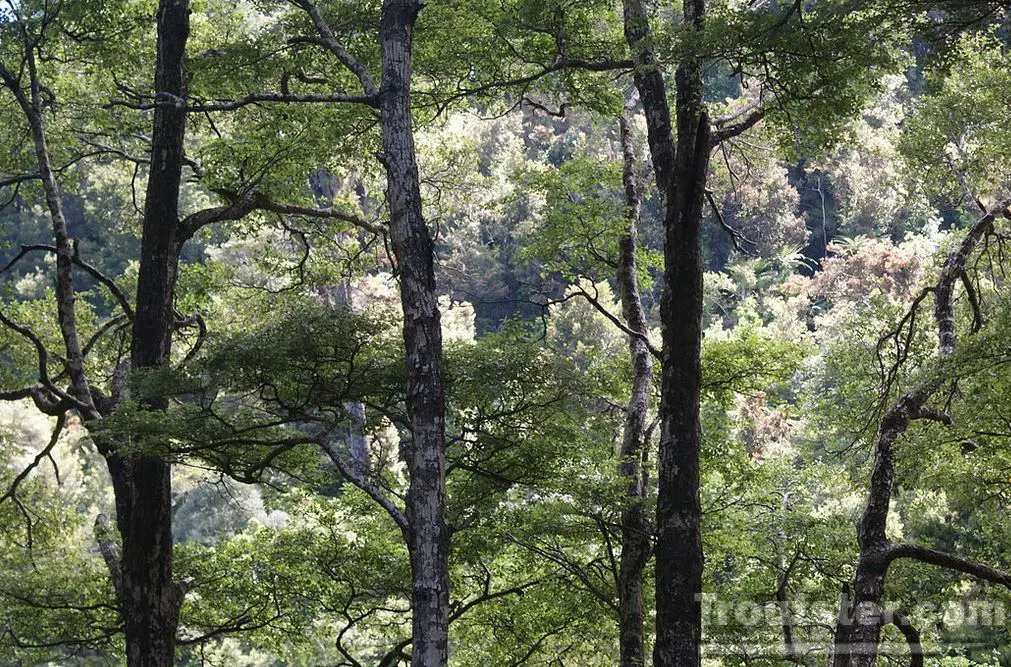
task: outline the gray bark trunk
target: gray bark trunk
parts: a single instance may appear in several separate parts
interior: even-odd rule
[[[406,501],[408,543],[412,572],[412,664],[416,667],[440,667],[448,662],[448,627],[449,587],[448,564],[449,534],[445,511],[445,418],[441,328],[435,288],[433,244],[423,215],[410,105],[412,28],[422,5],[416,0],[384,0],[380,30],[383,70],[380,98],[383,154],[382,159],[386,167],[391,241],[398,265],[406,355],[406,405],[413,437],[406,455],[411,480]]]
[[[647,485],[645,466],[647,442],[649,400],[652,389],[652,357],[645,341],[635,336],[629,336],[629,348],[633,369],[632,389],[627,408],[618,472],[626,483],[627,505],[622,511],[621,522],[622,543],[618,580],[620,652],[622,667],[640,667],[645,666],[643,576],[651,551],[651,528],[646,507]],[[640,186],[629,118],[626,114],[620,118],[620,135],[623,159],[623,181],[626,203],[626,230],[619,242],[619,256],[617,276],[623,315],[630,330],[646,334],[647,324],[638,284],[636,259],[637,229],[641,206]]]
[[[128,665],[140,667],[167,667],[174,664],[176,633],[184,590],[173,580],[172,563],[173,549],[170,463],[155,453],[119,453],[115,447],[106,456],[116,495],[117,523],[123,542],[121,568]],[[170,362],[174,314],[173,303],[181,242],[178,203],[182,171],[186,111],[178,106],[162,104],[155,109],[152,139],[152,157],[146,193],[130,362],[133,370],[160,367]],[[161,0],[159,8],[155,92],[186,98],[185,48],[189,30],[189,0]],[[169,404],[166,398],[150,398],[145,402],[149,410],[165,410]]]

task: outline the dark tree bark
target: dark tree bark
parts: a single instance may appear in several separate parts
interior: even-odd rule
[[[665,277],[661,310],[663,357],[661,380],[659,468],[656,532],[656,602],[657,622],[654,665],[700,666],[701,662],[701,599],[703,562],[699,487],[702,300],[703,278],[701,226],[711,142],[709,121],[704,104],[700,61],[688,55],[676,72],[676,142],[662,74],[653,51],[646,8],[642,0],[624,0],[624,32],[635,61],[635,81],[647,120],[648,140],[663,210]],[[684,0],[684,22],[696,30],[702,30],[704,0]]]
[[[915,420],[926,419],[947,423],[949,419],[945,413],[926,406],[945,383],[938,375],[901,396],[886,409],[880,421],[875,441],[875,457],[865,509],[857,527],[859,555],[850,595],[844,595],[835,632],[832,667],[872,667],[876,662],[882,626],[888,621],[882,607],[887,570],[894,559],[906,557],[955,570],[1011,588],[1011,574],[959,557],[908,544],[895,544],[886,537],[886,527],[895,474],[895,444]],[[932,293],[935,301],[934,315],[940,358],[950,358],[955,352],[956,334],[953,306],[954,289],[966,270],[967,261],[987,234],[992,232],[995,219],[1009,209],[1011,202],[1004,202],[980,218],[955,250],[950,253],[934,286],[922,292],[894,335],[899,342],[905,326],[912,326],[913,315],[926,296]],[[897,624],[908,638],[911,626],[907,621],[905,625]]]
[[[120,452],[118,446],[109,448],[105,455],[115,491],[118,527],[122,537],[122,606],[125,622],[128,664],[147,667],[174,665],[175,639],[184,589],[172,577],[172,541],[171,464],[156,453]],[[173,304],[181,243],[178,199],[182,174],[186,111],[178,105],[159,104],[154,111],[151,162],[146,194],[130,363],[134,370],[162,367],[170,361],[174,314]],[[189,29],[189,0],[162,0],[159,6],[155,92],[183,99],[186,93],[185,50]],[[146,398],[147,409],[164,410],[168,405],[167,397]]]
[[[41,97],[41,85],[35,65],[35,52],[45,35],[32,42],[23,30],[28,78],[27,92],[9,69],[0,65],[0,80],[13,93],[31,130],[47,206],[53,226],[54,247],[41,246],[57,254],[56,305],[63,342],[66,372],[70,380],[69,398],[45,380],[44,347],[40,349],[40,370],[45,390],[63,399],[49,407],[41,398],[35,402],[49,414],[75,409],[89,426],[117,407],[118,396],[106,397],[87,379],[74,310],[73,265],[82,266],[113,290],[124,309],[124,316],[133,318],[132,368],[155,368],[169,362],[174,316],[172,305],[181,238],[177,204],[182,171],[185,110],[176,104],[160,104],[155,108],[152,154],[144,219],[136,308],[132,308],[113,283],[78,258],[68,233],[59,187],[50,162]],[[164,459],[150,454],[123,453],[122,442],[96,439],[96,445],[106,460],[112,480],[123,547],[120,555],[106,533],[100,540],[124,618],[128,665],[151,667],[174,665],[175,636],[184,589],[172,580],[172,551],[170,466]],[[185,94],[184,54],[189,24],[188,0],[161,0],[158,16],[156,91],[181,100]],[[167,408],[167,399],[148,400],[149,409]]]
[[[435,288],[433,244],[423,214],[410,106],[412,28],[422,5],[416,0],[384,0],[380,27],[383,73],[379,96],[382,130],[383,160],[387,173],[387,197],[390,210],[390,239],[398,264],[406,354],[407,409],[413,438],[406,454],[411,479],[406,502],[408,544],[412,570],[412,666],[435,667],[448,663],[449,588],[448,563],[449,533],[445,511],[445,416],[441,328]]]
[[[647,484],[645,462],[648,452],[648,418],[649,400],[652,389],[652,356],[645,340],[637,336],[629,336],[629,349],[633,370],[632,388],[627,407],[618,473],[626,482],[627,504],[621,514],[621,531],[622,537],[618,581],[620,650],[622,667],[641,667],[645,665],[643,575],[651,553],[651,527],[646,508]],[[641,206],[641,192],[629,118],[627,113],[620,118],[619,126],[623,160],[623,182],[626,204],[626,227],[619,243],[617,278],[623,315],[629,329],[642,334],[646,334],[647,326],[637,278],[637,229]]]

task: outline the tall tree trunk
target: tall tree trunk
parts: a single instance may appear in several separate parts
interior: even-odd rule
[[[115,584],[125,622],[128,665],[151,667],[174,665],[175,636],[183,591],[172,580],[171,499],[169,465],[159,457],[118,453],[115,443],[97,442],[111,474],[117,509],[117,522],[123,541],[122,560],[110,568],[114,577],[121,573]],[[155,112],[151,170],[148,185],[131,353],[133,368],[155,367],[168,362],[173,321],[172,303],[179,250],[177,204],[182,164],[185,111],[177,106],[159,105]],[[41,86],[35,64],[35,44],[25,43],[30,85],[27,94],[9,70],[0,65],[0,79],[13,92],[29,123],[46,200],[52,224],[57,258],[57,307],[71,391],[83,420],[88,424],[102,418],[102,412],[116,408],[112,401],[101,396],[101,411],[96,406],[97,391],[91,387],[83,366],[83,355],[75,317],[72,267],[75,257],[63,209],[62,197],[49,158],[41,99]],[[188,33],[189,9],[187,0],[162,0],[158,15],[158,47],[156,91],[180,98],[185,94],[184,51]],[[161,410],[167,406],[166,400],[153,400],[150,407]]]
[[[116,495],[117,524],[122,537],[122,603],[126,626],[127,658],[130,665],[154,667],[174,665],[176,632],[184,590],[172,577],[172,541],[171,464],[156,453],[120,453],[114,449],[106,456]],[[155,108],[152,141],[152,157],[146,193],[130,364],[134,370],[161,367],[170,361],[174,313],[173,305],[181,241],[178,208],[182,169],[186,111],[179,105],[162,103]],[[183,99],[186,93],[185,48],[189,30],[189,0],[161,0],[159,9],[155,89],[157,96]],[[146,399],[146,408],[163,411],[168,405],[167,398],[155,397]]]
[[[646,507],[647,483],[644,463],[647,455],[648,410],[652,384],[652,357],[646,341],[636,336],[629,336],[629,349],[633,370],[632,389],[627,408],[618,472],[626,482],[627,506],[622,510],[621,523],[622,542],[618,581],[620,652],[622,667],[641,667],[645,665],[643,575],[651,550],[651,528]],[[637,227],[641,206],[641,196],[629,114],[620,117],[619,126],[623,160],[623,181],[626,203],[626,229],[619,242],[619,257],[617,275],[623,314],[628,328],[645,335],[647,328],[637,277]]]
[[[710,123],[704,107],[701,62],[695,57],[688,55],[676,72],[677,112],[677,135],[675,143],[663,77],[653,51],[646,8],[642,0],[624,0],[624,33],[636,63],[635,80],[646,118],[650,150],[663,209],[665,273],[664,293],[661,303],[663,354],[661,381],[659,468],[656,531],[656,601],[657,623],[654,664],[661,667],[674,665],[687,667],[701,665],[701,599],[703,562],[699,487],[702,300],[703,277],[701,225],[710,150]],[[704,0],[684,0],[684,23],[701,31],[704,12]]]
[[[406,504],[409,527],[407,534],[412,572],[412,607],[413,619],[412,666],[435,667],[447,664],[449,584],[448,567],[449,532],[445,516],[445,416],[441,328],[435,288],[433,245],[423,214],[410,106],[412,28],[422,5],[416,0],[384,0],[380,28],[383,73],[380,95],[383,152],[382,159],[386,167],[391,241],[398,265],[406,355],[407,410],[412,430],[412,442],[407,452],[410,481]]]

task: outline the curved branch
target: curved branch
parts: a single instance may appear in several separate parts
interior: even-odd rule
[[[649,340],[647,335],[643,332],[633,330],[624,322],[605,308],[599,301],[598,297],[590,294],[580,286],[576,286],[576,290],[571,296],[580,296],[589,302],[593,307],[610,321],[625,334],[642,341],[650,353],[659,360],[663,359],[662,352],[655,347]]]
[[[241,219],[255,210],[263,210],[285,215],[299,215],[309,217],[335,219],[347,222],[382,237],[387,236],[387,230],[380,225],[367,221],[356,215],[332,208],[314,208],[277,202],[257,191],[251,189],[239,194],[226,192],[218,193],[230,202],[227,206],[209,208],[190,215],[181,221],[181,235],[184,240],[190,238],[200,229],[210,224]]]
[[[717,220],[721,227],[729,236],[735,249],[739,252],[746,255],[752,255],[756,254],[745,249],[742,244],[748,244],[755,246],[755,242],[747,238],[738,230],[728,224],[719,208],[711,190],[705,189],[705,195]]]
[[[712,133],[710,141],[710,146],[715,147],[724,141],[739,136],[756,125],[768,115],[772,108],[775,98],[765,101],[757,100],[728,115],[716,119],[712,122],[716,128]]]
[[[296,6],[304,10],[310,17],[320,37],[319,43],[333,53],[344,66],[357,77],[366,95],[372,97],[378,97],[378,87],[365,66],[348,52],[336,37],[331,27],[323,18],[317,6],[309,0],[289,0]]]
[[[1001,585],[1011,590],[1011,572],[992,567],[964,557],[935,550],[907,543],[893,544],[889,549],[887,556],[891,560],[902,558],[907,558],[970,575],[978,579]]]
[[[0,505],[7,500],[15,498],[19,487],[32,471],[39,466],[44,459],[51,458],[51,453],[57,444],[66,423],[66,413],[61,413],[57,418],[56,424],[47,445],[39,452],[28,466],[17,475],[10,485],[5,493],[0,498]]]
[[[908,617],[898,611],[890,612],[890,622],[895,625],[903,635],[909,647],[910,653],[910,667],[924,667],[923,650],[919,631]]]
[[[75,241],[74,252],[72,256],[72,263],[79,267],[107,288],[119,304],[128,318],[133,320],[133,310],[126,295],[111,278],[107,276],[98,269],[80,258]],[[37,251],[47,252],[55,255],[59,253],[56,246],[45,244],[27,244],[22,246],[19,254],[0,270],[1,274],[10,269],[13,265],[30,252]]]
[[[363,491],[386,511],[406,536],[410,531],[410,525],[407,517],[403,510],[396,505],[380,488],[371,482],[347,463],[333,445],[324,438],[318,443],[343,476],[354,485]]]
[[[37,368],[39,375],[39,381],[43,388],[58,397],[61,403],[65,403],[68,407],[72,407],[90,413],[94,408],[72,396],[55,386],[48,374],[49,352],[42,340],[32,330],[13,321],[0,312],[0,323],[27,339],[31,342],[36,351],[38,362]]]

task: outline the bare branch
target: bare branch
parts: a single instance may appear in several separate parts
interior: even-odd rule
[[[374,98],[378,96],[378,87],[365,66],[347,51],[336,37],[332,29],[323,18],[317,6],[310,0],[289,0],[296,6],[304,10],[310,17],[320,37],[321,44],[334,54],[343,65],[357,77],[366,96]]]
[[[888,550],[887,557],[891,560],[902,558],[907,558],[934,565],[966,574],[981,580],[1001,585],[1011,590],[1011,572],[992,567],[967,558],[907,543],[893,544]]]
[[[409,534],[410,526],[406,514],[392,500],[385,492],[346,462],[333,444],[325,438],[320,441],[320,446],[344,477],[367,494],[388,513],[405,535]]]
[[[972,310],[973,317],[970,329],[971,334],[978,333],[983,324],[983,318],[981,304],[978,292],[968,274],[963,272],[961,276],[961,281],[963,285]]]
[[[745,249],[742,244],[748,244],[755,246],[756,244],[726,222],[721,210],[718,206],[711,190],[706,189],[705,194],[713,212],[717,219],[721,227],[729,236],[735,249],[745,255],[754,255],[754,253]]]
[[[885,612],[889,622],[895,625],[903,635],[909,647],[910,653],[910,667],[924,667],[923,650],[919,631],[908,617],[898,611]]]
[[[39,452],[28,466],[20,473],[15,478],[11,483],[6,492],[0,498],[0,504],[9,499],[16,499],[16,496],[18,488],[34,469],[38,467],[44,459],[51,458],[51,452],[58,443],[66,422],[66,414],[62,413],[57,416],[57,420],[49,441],[42,451]]]
[[[112,155],[135,164],[150,164],[150,157],[133,155],[121,149],[88,139],[84,139],[85,143],[97,149],[97,150],[89,155]],[[194,159],[183,156],[183,164],[189,167],[199,179],[204,173],[204,167]]]
[[[528,97],[523,97],[523,103],[531,108],[542,112],[549,116],[559,118],[564,118],[569,107],[568,103],[562,103],[557,110],[553,110],[542,104]]]
[[[204,226],[219,222],[241,219],[255,210],[264,210],[286,215],[297,215],[309,217],[335,219],[345,221],[379,236],[385,237],[388,231],[380,225],[365,220],[359,216],[332,208],[315,208],[281,203],[273,200],[255,190],[251,189],[239,194],[223,192],[218,193],[230,202],[227,206],[209,208],[190,215],[181,221],[182,231],[182,238],[189,238]]]
[[[450,622],[455,621],[471,609],[479,605],[492,600],[512,595],[522,595],[528,589],[540,584],[540,580],[535,580],[510,588],[492,592],[488,588],[480,595],[464,603],[458,605],[450,614],[449,618]]]
[[[952,420],[950,414],[941,410],[925,407],[920,407],[912,413],[910,418],[914,420],[924,420],[935,421],[947,425],[951,425]]]
[[[41,178],[41,175],[37,173],[26,173],[24,174],[20,174],[7,177],[0,177],[0,189],[11,185],[14,185],[33,180],[37,180]]]
[[[181,98],[163,92],[151,102],[131,102],[119,100],[108,103],[107,107],[122,107],[139,110],[150,110],[162,105],[184,108],[187,113],[201,113],[236,110],[245,106],[269,103],[307,103],[311,104],[344,103],[363,104],[374,108],[378,106],[378,97],[374,95],[336,93],[332,94],[290,94],[257,92],[238,99],[190,103]]]
[[[585,299],[599,312],[603,315],[624,333],[627,335],[641,340],[652,355],[659,360],[663,359],[662,352],[653,346],[644,332],[634,331],[625,323],[619,318],[606,309],[599,301],[599,295],[591,295],[582,286],[577,286],[574,296],[579,296]]]
[[[197,327],[197,338],[181,362],[185,364],[195,357],[201,348],[206,338],[207,333],[207,329],[205,321],[200,313],[195,313],[190,316],[174,323],[174,329],[177,330],[182,328],[193,327]]]
[[[37,367],[40,383],[44,389],[50,392],[59,398],[61,402],[67,403],[68,407],[72,407],[89,413],[93,411],[93,407],[84,403],[55,386],[49,375],[48,369],[49,359],[49,351],[38,335],[30,329],[11,320],[0,311],[0,323],[27,339],[31,342],[36,351],[38,363]]]
[[[635,66],[633,60],[614,60],[592,61],[568,57],[557,59],[549,65],[542,66],[541,70],[532,74],[503,81],[495,81],[468,88],[459,88],[457,92],[440,101],[440,104],[446,104],[469,96],[478,95],[505,88],[528,85],[552,73],[568,69],[577,69],[595,72],[603,72],[619,70],[632,70]]]
[[[126,295],[111,278],[107,276],[95,267],[81,259],[77,251],[76,241],[72,260],[73,264],[83,269],[96,280],[107,288],[119,304],[128,318],[133,320],[133,310]],[[32,251],[41,251],[53,254],[59,254],[56,246],[45,244],[22,245],[19,254],[0,270],[0,274],[6,272],[23,257]]]
[[[716,147],[724,141],[739,136],[756,125],[768,115],[776,100],[775,96],[765,99],[759,98],[724,116],[713,119],[714,130],[711,137],[710,143],[712,147]]]
[[[115,539],[115,532],[107,515],[101,512],[96,518],[94,529],[96,539],[98,543],[100,552],[107,566],[117,599],[121,604],[123,603],[122,576],[122,561],[120,548]]]
[[[935,318],[938,329],[938,340],[941,356],[950,357],[954,352],[956,341],[953,295],[956,280],[960,279],[965,270],[965,265],[969,256],[975,249],[981,239],[992,230],[995,219],[1006,212],[1011,208],[1011,199],[1005,199],[984,215],[970,229],[956,250],[949,255],[943,267],[935,291]]]

